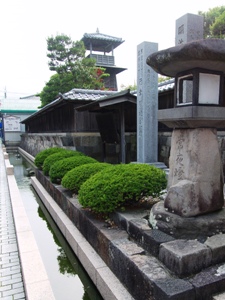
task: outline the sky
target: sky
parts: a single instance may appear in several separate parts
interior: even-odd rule
[[[137,70],[137,46],[144,41],[158,43],[159,50],[175,46],[175,23],[177,19],[188,13],[197,14],[199,10],[205,12],[214,7],[225,5],[224,0],[190,0],[186,1],[174,0],[140,0],[136,1],[118,0],[107,1],[103,0],[65,0],[61,1],[57,0],[0,0],[0,37],[1,41],[0,60],[0,100],[4,95],[5,89],[8,97],[16,98],[35,94],[41,91],[54,72],[49,71],[47,53],[47,37],[63,34],[70,36],[72,40],[76,41],[81,39],[85,33],[95,33],[97,29],[101,33],[124,39],[123,43],[114,50],[115,62],[117,67],[128,69],[117,76],[118,87],[136,84]]]

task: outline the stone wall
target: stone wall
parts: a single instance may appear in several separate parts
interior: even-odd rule
[[[104,155],[102,139],[99,133],[89,133],[42,133],[44,134],[36,133],[28,133],[22,134],[20,147],[24,150],[30,154],[35,157],[38,152],[47,148],[54,147],[63,147],[69,149],[80,151],[100,161],[104,161],[104,156],[106,162],[113,163],[120,163],[120,145],[116,144],[106,144],[105,149],[105,155]],[[136,161],[136,133],[126,133],[126,162]]]
[[[26,151],[30,154],[34,156],[39,152],[44,149],[51,147],[57,146],[80,151],[90,156],[99,160],[99,161],[103,161],[103,147],[101,138],[99,133],[53,133],[39,134],[35,133],[31,134],[26,133],[22,134],[20,147]],[[158,161],[165,163],[166,166],[169,167],[169,160],[171,144],[171,138],[172,132],[158,132]],[[132,162],[137,160],[136,155],[136,133],[126,133],[126,162]],[[106,161],[112,163],[118,163],[120,154],[120,145],[107,144],[106,147]],[[225,131],[218,131],[218,138],[220,147],[223,166],[223,171],[225,175]]]

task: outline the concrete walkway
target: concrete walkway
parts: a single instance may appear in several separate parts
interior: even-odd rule
[[[20,261],[18,249],[16,234],[12,210],[8,185],[3,152],[0,143],[0,298],[5,300],[18,299],[25,299],[25,295]]]

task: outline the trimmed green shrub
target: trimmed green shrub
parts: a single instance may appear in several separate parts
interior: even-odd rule
[[[92,176],[86,181],[82,185],[78,193],[78,200],[83,207],[91,208],[94,212],[107,213],[112,212],[118,209],[124,209],[126,205],[131,205],[139,201],[144,196],[152,196],[154,197],[159,196],[161,191],[166,188],[167,181],[165,172],[153,166],[145,164],[122,164],[106,168]]]
[[[60,151],[60,152],[49,155],[44,161],[43,166],[42,168],[45,175],[48,176],[49,174],[50,169],[53,164],[58,161],[65,158],[73,156],[84,156],[84,154],[78,151],[68,150],[64,151]]]
[[[88,156],[72,156],[74,157],[65,158],[59,161],[54,163],[51,167],[49,172],[50,180],[55,183],[60,183],[62,179],[66,173],[74,168],[84,164],[93,163],[98,163],[98,161]]]
[[[50,155],[61,151],[65,151],[67,149],[57,147],[53,147],[51,148],[45,149],[39,152],[35,157],[35,158],[34,162],[37,167],[37,168],[41,169],[45,159]]]
[[[105,163],[88,163],[75,168],[67,172],[62,179],[62,183],[61,181],[62,186],[76,193],[78,192],[81,186],[85,181],[98,172],[106,168],[111,166],[111,164]]]

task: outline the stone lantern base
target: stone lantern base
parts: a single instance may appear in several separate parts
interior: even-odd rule
[[[225,233],[225,208],[218,210],[218,211],[194,217],[185,218],[170,212],[164,207],[164,202],[160,201],[153,206],[150,213],[150,217],[149,221],[153,229],[158,229],[178,239],[197,239],[203,243],[206,239],[208,237],[220,234]]]
[[[168,179],[168,192],[166,196],[164,206],[169,211],[183,217],[191,217],[201,215],[221,209],[224,205],[223,185],[224,187],[222,165],[216,129],[206,128],[199,128],[195,129],[174,129],[172,136],[170,162],[170,171]]]

